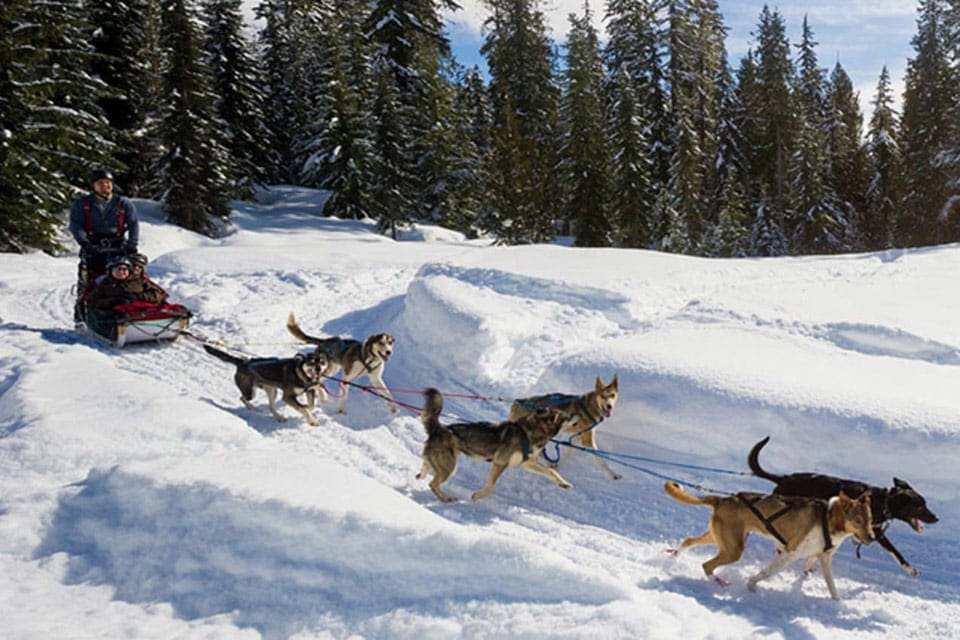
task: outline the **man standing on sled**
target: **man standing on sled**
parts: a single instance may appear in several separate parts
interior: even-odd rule
[[[92,193],[75,200],[70,211],[69,231],[80,246],[80,263],[78,271],[78,301],[75,311],[75,321],[83,321],[85,316],[83,301],[84,294],[95,277],[105,273],[107,263],[114,257],[136,254],[139,241],[139,224],[135,206],[130,199],[114,193],[113,176],[107,169],[98,168],[91,171],[89,178]]]

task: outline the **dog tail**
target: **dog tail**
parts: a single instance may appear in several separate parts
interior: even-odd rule
[[[235,356],[218,349],[208,344],[204,344],[203,347],[209,353],[222,360],[235,365],[239,365],[245,363],[248,359],[241,357]]]
[[[704,505],[716,507],[722,497],[712,495],[696,496],[688,493],[681,488],[680,485],[673,481],[667,481],[664,486],[666,493],[671,497],[677,501],[692,505]]]
[[[294,313],[290,312],[286,325],[286,327],[289,333],[302,342],[316,344],[320,344],[322,339],[305,334],[301,329],[295,320]]]
[[[429,388],[424,393],[425,400],[423,409],[421,415],[421,420],[427,432],[428,437],[432,436],[441,429],[439,418],[443,408],[443,400],[442,395],[436,388]]]
[[[748,457],[748,463],[751,470],[756,476],[775,482],[780,482],[784,476],[779,476],[768,472],[761,467],[758,459],[760,450],[769,442],[770,437],[768,436],[755,444],[751,450]]]

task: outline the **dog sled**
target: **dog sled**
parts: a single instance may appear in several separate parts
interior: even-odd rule
[[[114,306],[112,315],[108,317],[98,317],[91,311],[87,312],[86,327],[93,336],[107,342],[115,348],[122,348],[126,345],[137,343],[159,343],[175,341],[187,328],[192,314],[186,307],[179,304],[137,301]]]

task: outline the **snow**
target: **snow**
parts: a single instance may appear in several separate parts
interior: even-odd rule
[[[194,340],[114,351],[72,330],[74,258],[0,254],[0,612],[3,638],[790,638],[960,638],[960,566],[950,525],[959,518],[960,302],[954,293],[960,246],[829,257],[711,260],[639,251],[548,246],[494,247],[443,229],[420,225],[396,241],[377,235],[373,222],[319,218],[326,194],[283,185],[261,194],[258,203],[234,203],[233,233],[213,241],[163,223],[156,203],[141,201],[143,250],[153,259],[148,270],[176,299],[194,310],[193,332],[250,354],[288,356],[300,349],[283,328],[290,310],[307,333],[357,337],[387,331],[398,339],[383,378],[408,409],[392,416],[383,401],[354,389],[341,416],[332,401],[315,411],[322,424],[314,429],[287,407],[283,424],[271,418],[261,393],[252,412],[239,403],[230,366],[206,354]],[[920,534],[895,521],[887,534],[922,575],[910,578],[881,548],[842,545],[833,563],[842,602],[831,601],[821,576],[802,577],[800,563],[747,592],[746,581],[773,557],[772,542],[751,538],[744,559],[719,571],[731,584],[724,588],[704,577],[699,565],[715,551],[705,546],[671,558],[664,550],[704,528],[710,511],[673,502],[661,490],[664,476],[721,491],[770,490],[771,484],[745,474],[747,451],[769,434],[761,463],[775,472],[818,471],[890,486],[895,475],[921,491],[941,520]],[[509,399],[544,392],[581,393],[617,373],[622,394],[613,416],[598,428],[601,449],[638,456],[616,468],[625,478],[613,482],[583,453],[573,453],[560,467],[574,487],[566,492],[544,478],[510,468],[485,500],[468,499],[485,481],[488,465],[465,459],[444,488],[462,501],[443,505],[416,476],[425,434],[416,414],[419,390],[432,385],[447,393],[445,420],[504,420]]]

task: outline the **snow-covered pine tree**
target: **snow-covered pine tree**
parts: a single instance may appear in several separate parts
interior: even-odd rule
[[[719,109],[717,85],[723,73],[724,29],[715,0],[671,0],[669,4],[668,73],[667,83],[670,87],[671,121],[670,129],[671,167],[668,188],[673,200],[672,206],[679,214],[685,226],[685,236],[690,245],[679,250],[692,253],[700,251],[712,204],[710,200],[717,181],[715,173],[718,155],[717,132],[719,124]]]
[[[512,243],[547,241],[555,235],[554,221],[560,200],[560,190],[555,178],[557,119],[559,92],[554,75],[554,52],[547,34],[544,14],[538,9],[537,0],[487,0],[492,13],[485,24],[487,35],[481,50],[488,62],[493,123],[493,150],[488,163],[490,184],[488,192],[496,209],[488,222],[501,241]]]
[[[881,250],[895,246],[895,233],[902,195],[902,163],[898,141],[899,135],[897,115],[893,108],[893,98],[888,70],[884,65],[879,79],[873,104],[873,112],[867,134],[867,149],[871,173],[866,191],[866,209],[862,225],[867,250]]]
[[[944,20],[945,0],[920,0],[919,9],[918,30],[912,42],[916,55],[907,66],[901,127],[905,190],[904,206],[901,218],[901,233],[905,243],[913,245],[926,245],[950,241],[947,230],[940,220],[940,213],[951,198],[950,175],[939,159],[942,152],[956,144],[956,140],[950,137],[956,123],[951,120],[958,95],[949,61]]]
[[[450,55],[449,43],[444,32],[440,10],[459,8],[452,0],[380,0],[371,4],[366,20],[366,34],[377,46],[374,52],[374,66],[381,69],[375,89],[384,88],[390,94],[377,104],[383,106],[392,105],[388,119],[395,128],[388,132],[380,122],[373,138],[375,150],[399,172],[393,178],[395,188],[400,190],[407,209],[399,210],[385,203],[376,207],[388,218],[379,220],[380,228],[395,232],[398,227],[412,221],[430,219],[438,209],[445,207],[442,186],[450,171],[450,158],[443,131],[450,125],[445,120],[454,93],[441,71]],[[387,77],[381,72],[384,67],[393,72],[394,89],[383,87]],[[387,194],[382,190],[376,190],[375,194]],[[389,200],[396,205],[392,195]]]
[[[758,179],[759,187],[767,196],[760,198],[764,215],[780,223],[787,211],[788,165],[794,149],[797,125],[794,98],[791,89],[791,83],[794,73],[783,19],[779,12],[765,6],[761,12],[756,35],[755,80],[754,87],[755,93],[750,102],[755,111],[756,135],[754,139],[756,152],[750,173]]]
[[[560,124],[561,138],[557,174],[564,191],[563,219],[571,224],[572,233],[576,246],[607,246],[611,245],[612,227],[608,214],[609,183],[608,178],[610,164],[606,146],[603,103],[601,93],[604,76],[597,31],[591,24],[592,15],[587,4],[583,16],[569,15],[570,28],[568,39],[563,91],[560,110]]]
[[[206,65],[210,70],[216,110],[219,120],[227,129],[222,133],[228,153],[229,191],[231,197],[241,199],[253,197],[255,184],[268,181],[268,154],[264,142],[269,136],[262,107],[265,97],[261,89],[263,82],[258,72],[256,58],[250,53],[251,44],[245,34],[240,0],[202,0],[202,10],[205,26]]]
[[[309,12],[314,8],[315,0],[262,0],[256,9],[256,15],[263,25],[259,37],[262,48],[263,71],[265,75],[265,97],[263,107],[266,125],[270,138],[261,142],[270,153],[269,181],[273,183],[296,183],[303,163],[302,152],[306,142],[300,135],[306,130],[313,110],[310,101],[313,95],[305,76],[314,69],[306,54],[315,50],[312,46],[317,34],[310,32],[307,25]]]
[[[944,18],[951,69],[951,82],[954,100],[949,110],[948,119],[950,130],[948,136],[950,141],[938,156],[936,160],[947,176],[947,199],[938,213],[938,221],[943,227],[946,240],[950,242],[960,241],[960,2],[954,0],[946,6]]]
[[[797,134],[789,165],[788,216],[786,226],[794,253],[831,253],[843,249],[842,240],[845,234],[845,221],[841,207],[828,181],[828,158],[826,116],[827,108],[825,71],[819,67],[811,28],[805,17],[799,46],[798,75],[796,79]]]
[[[363,16],[347,7],[344,2],[331,7],[320,43],[325,51],[318,59],[318,80],[313,98],[314,110],[306,133],[304,150],[306,158],[301,171],[302,184],[332,191],[324,206],[324,214],[349,219],[360,219],[372,216],[370,200],[375,179],[373,168],[376,162],[372,141],[372,119],[369,111],[373,92],[370,68],[373,47],[362,29]]]
[[[862,141],[863,129],[863,116],[860,110],[858,93],[854,90],[852,81],[838,61],[831,73],[828,89],[826,123],[828,158],[828,184],[842,209],[845,222],[846,236],[843,243],[846,249],[861,250],[865,248],[862,236],[862,225],[866,207],[866,196],[868,180],[868,165],[866,149]]]
[[[648,248],[653,239],[656,192],[664,184],[665,162],[656,160],[665,156],[665,145],[657,137],[664,127],[654,127],[654,122],[663,117],[665,100],[663,96],[658,28],[659,24],[655,5],[648,0],[608,0],[605,14],[609,39],[603,55],[607,70],[604,90],[613,181],[610,199],[610,216],[619,229],[618,243],[627,247]]]
[[[94,28],[93,44],[96,52],[93,64],[93,73],[109,86],[109,94],[99,100],[116,138],[117,148],[114,157],[119,164],[116,173],[116,186],[128,195],[149,195],[149,185],[153,167],[159,155],[155,137],[155,115],[159,108],[160,66],[164,53],[159,41],[160,16],[156,3],[145,0],[105,0],[90,4],[90,20]]]
[[[168,219],[178,225],[208,235],[218,232],[218,223],[229,215],[226,152],[220,138],[223,128],[217,118],[208,69],[203,65],[202,27],[194,7],[186,0],[161,0],[163,39],[168,48],[164,72],[165,105],[160,125],[160,133],[165,151],[159,167],[160,182],[163,187],[163,209]]]
[[[95,101],[105,95],[106,86],[89,73],[92,53],[90,28],[80,3],[65,1],[36,2],[25,0],[9,0],[4,3],[0,32],[0,251],[23,252],[32,249],[58,251],[57,234],[63,223],[62,213],[76,193],[70,182],[84,185],[91,165],[105,163],[114,149],[112,132]]]

